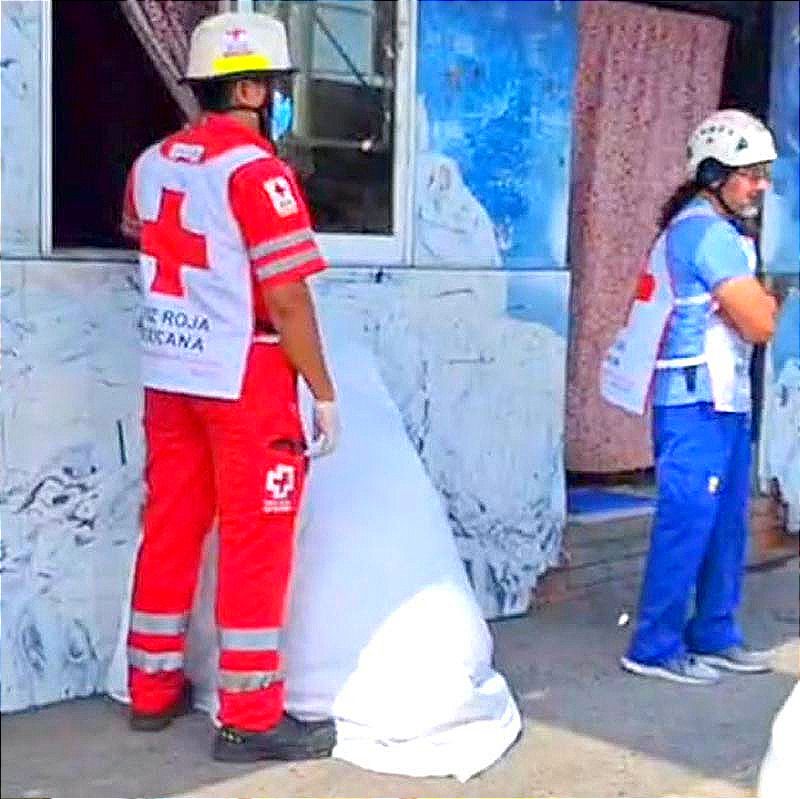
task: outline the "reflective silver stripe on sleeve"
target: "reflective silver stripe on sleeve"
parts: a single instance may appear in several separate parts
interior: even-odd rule
[[[219,637],[219,645],[221,650],[258,651],[278,650],[281,630],[276,628],[240,629],[225,628],[220,630]]]
[[[174,671],[183,668],[184,660],[183,653],[175,652],[151,653],[136,647],[128,647],[128,661],[130,666],[137,668],[149,674],[165,671]]]
[[[287,258],[280,259],[257,269],[257,277],[261,280],[289,271],[297,267],[322,257],[320,252],[315,246],[314,248],[297,254]]]
[[[302,243],[306,241],[313,241],[313,234],[311,230],[307,228],[284,236],[266,241],[252,247],[248,252],[249,256],[252,261]]]
[[[161,635],[180,635],[186,631],[189,619],[189,613],[178,614],[152,613],[134,610],[131,614],[130,625],[130,630],[137,633]]]
[[[284,679],[283,671],[242,671],[220,670],[219,675],[219,687],[223,690],[235,693],[259,690],[267,687]]]

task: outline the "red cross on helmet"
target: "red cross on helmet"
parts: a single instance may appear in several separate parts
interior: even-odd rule
[[[263,13],[223,13],[203,19],[192,32],[185,78],[189,80],[208,80],[243,77],[275,73],[285,73],[293,71],[285,27],[281,21]]]

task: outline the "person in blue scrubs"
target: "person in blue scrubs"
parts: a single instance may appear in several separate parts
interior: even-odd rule
[[[766,342],[773,333],[777,303],[755,277],[755,248],[748,232],[759,212],[761,198],[769,183],[769,168],[776,155],[772,135],[760,121],[739,110],[716,111],[697,128],[689,142],[688,180],[665,206],[662,224],[667,233],[667,260],[676,301],[663,338],[654,381],[653,432],[658,498],[635,632],[621,664],[629,672],[692,684],[711,685],[720,679],[719,669],[749,673],[769,671],[769,654],[747,648],[735,616],[740,603],[747,537],[751,438],[750,426],[749,371],[752,344]],[[716,324],[713,338],[708,328]]]

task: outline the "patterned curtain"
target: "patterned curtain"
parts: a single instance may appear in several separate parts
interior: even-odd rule
[[[643,469],[653,464],[648,418],[633,417],[606,403],[599,394],[599,368],[604,354],[624,318],[641,261],[657,230],[658,211],[671,192],[683,181],[686,139],[699,120],[718,106],[728,34],[728,24],[717,19],[630,3],[595,0],[581,3],[579,74],[577,88],[570,245],[573,278],[566,425],[567,469],[579,472],[606,473]]]
[[[190,88],[180,82],[187,61],[190,35],[195,25],[203,18],[226,9],[230,3],[213,0],[195,0],[188,2],[181,0],[119,0],[122,10],[175,100],[188,119],[193,119],[199,112],[199,106]]]

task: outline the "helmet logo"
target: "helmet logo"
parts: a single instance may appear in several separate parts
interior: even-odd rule
[[[247,31],[242,28],[227,29],[224,33],[223,52],[226,57],[251,54],[252,52]]]
[[[748,144],[747,140],[743,137],[741,138],[740,138],[735,148],[737,152],[747,148]]]

